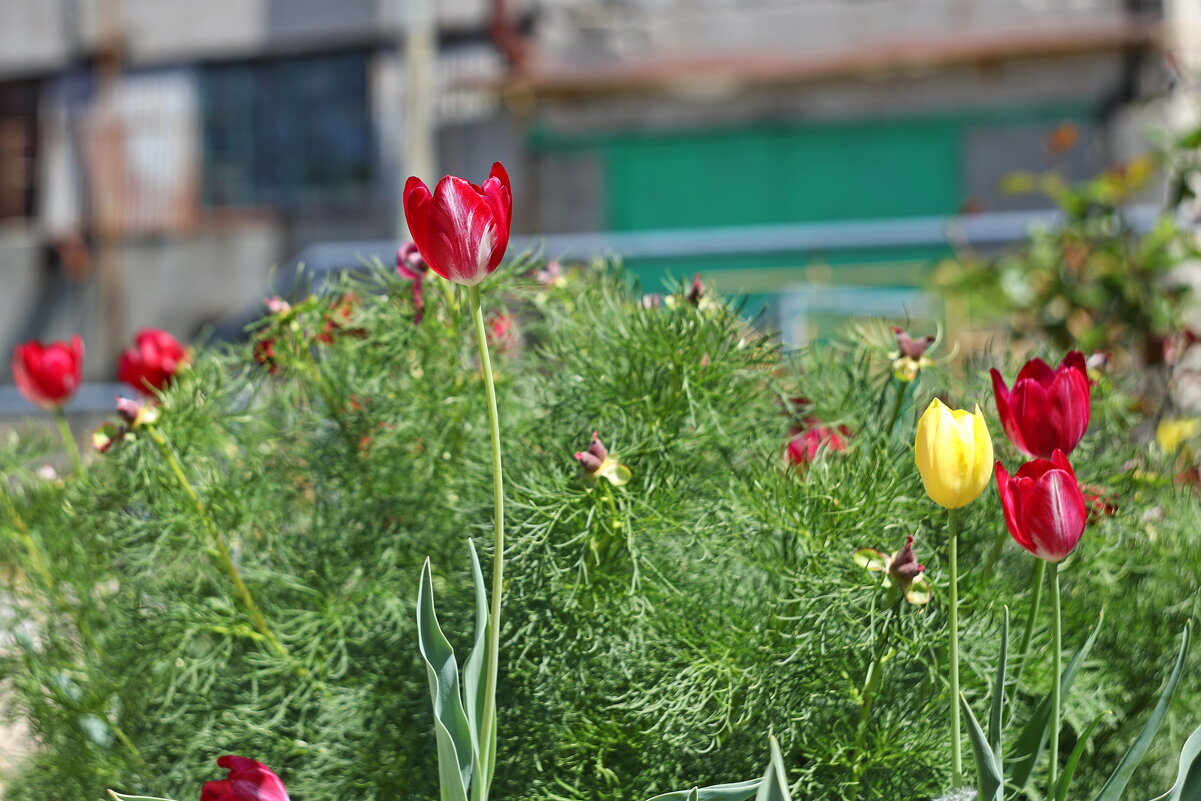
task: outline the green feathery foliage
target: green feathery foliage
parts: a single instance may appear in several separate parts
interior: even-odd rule
[[[928,799],[948,789],[944,512],[925,497],[912,457],[913,423],[933,394],[986,409],[999,458],[1017,466],[994,414],[984,364],[969,362],[961,374],[931,366],[911,388],[894,431],[887,428],[895,393],[887,329],[867,325],[849,341],[786,354],[721,302],[675,294],[663,305],[643,304],[614,269],[598,264],[547,287],[525,277],[528,259],[488,279],[485,312],[508,315],[493,341],[505,452],[509,531],[495,797],[520,800],[639,798],[761,775],[768,732],[778,738],[796,799]],[[50,480],[38,473],[53,448],[34,428],[0,450],[6,483],[0,525],[9,643],[0,653],[12,717],[29,721],[38,749],[7,781],[9,800],[100,799],[105,788],[182,799],[195,799],[221,753],[248,755],[274,767],[296,801],[389,801],[436,796],[437,771],[426,675],[416,645],[415,606],[419,566],[432,556],[440,620],[463,657],[468,647],[474,608],[466,540],[472,537],[487,571],[491,546],[490,462],[483,388],[465,307],[439,286],[427,287],[425,319],[415,324],[409,283],[378,265],[259,323],[251,344],[205,349],[162,397],[159,421],[120,440],[83,475]],[[1066,703],[1065,746],[1104,709],[1112,710],[1077,769],[1076,787],[1097,789],[1128,744],[1126,721],[1147,716],[1182,626],[1197,613],[1196,493],[1155,478],[1166,466],[1132,443],[1124,395],[1107,380],[1094,393],[1094,428],[1073,457],[1082,483],[1105,486],[1119,510],[1091,525],[1063,572],[1065,646],[1074,650],[1104,609],[1109,622]],[[1034,559],[1009,541],[992,488],[964,510],[960,550],[964,689],[974,702],[989,693],[1003,604],[1022,621]],[[935,591],[929,606],[894,605],[874,575],[851,562],[857,547],[896,551],[910,533]],[[1163,733],[1132,786],[1168,787],[1201,687],[1189,669]],[[811,416],[851,431],[846,452],[828,450],[798,469],[782,456],[791,431]],[[571,454],[587,447],[593,429],[633,476],[623,487],[583,479]],[[1016,694],[1019,721],[1051,684],[1046,614]],[[281,650],[256,627],[223,564],[212,531],[222,537]],[[878,649],[883,670],[866,725],[859,724],[865,677]],[[194,502],[162,449],[177,460]]]

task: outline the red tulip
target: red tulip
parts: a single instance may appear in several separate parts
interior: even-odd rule
[[[1040,359],[1030,360],[1020,371],[1012,389],[1008,389],[996,368],[991,370],[998,413],[1007,436],[1017,449],[1031,458],[1049,459],[1056,449],[1069,453],[1075,448],[1089,425],[1091,389],[1084,357],[1079,351],[1071,351],[1066,355],[1058,368],[1053,370]]]
[[[475,286],[498,267],[507,247],[512,213],[511,183],[503,166],[497,161],[481,187],[454,176],[445,176],[438,182],[432,195],[425,183],[415,176],[408,179],[403,191],[403,203],[410,232],[421,255],[430,268],[445,278],[467,286]]]
[[[36,339],[19,345],[14,350],[12,365],[13,378],[22,395],[33,404],[48,410],[59,408],[69,400],[81,383],[84,345],[80,335],[74,335],[70,342],[53,342],[46,346]]]
[[[200,801],[289,801],[289,797],[283,782],[266,766],[259,762],[243,757],[227,755],[219,758],[216,764],[228,770],[228,777],[223,780],[205,782],[203,786]]]
[[[172,382],[178,369],[187,361],[187,351],[170,333],[159,329],[149,328],[138,332],[135,338],[135,346],[127,349],[121,353],[118,362],[118,376],[121,381],[147,395],[153,390],[163,390]]]
[[[1039,459],[1026,463],[1011,477],[999,460],[996,464],[996,479],[1004,517],[1008,529],[1018,544],[1038,557],[1050,562],[1057,562],[1068,556],[1078,543],[1086,525],[1088,514],[1084,497],[1066,455],[1057,449],[1050,460]]]
[[[834,451],[844,451],[848,448],[846,440],[851,436],[850,430],[845,426],[839,426],[837,430],[819,425],[815,425],[791,438],[787,446],[787,455],[790,462],[797,465],[804,465],[814,461],[824,448]]]

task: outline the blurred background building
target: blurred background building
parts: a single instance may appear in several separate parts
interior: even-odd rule
[[[948,252],[946,220],[967,212],[984,230],[1021,232],[1028,211],[1048,205],[1039,195],[1004,193],[1001,179],[1016,170],[1056,169],[1080,178],[1146,150],[1146,136],[1168,124],[1174,96],[1199,40],[1196,0],[340,0],[0,0],[0,346],[82,332],[88,344],[87,378],[110,379],[117,352],[141,326],[162,327],[184,339],[263,296],[271,269],[310,252],[327,266],[348,266],[375,254],[388,261],[404,231],[397,189],[413,171],[431,182],[445,172],[482,180],[493,160],[503,160],[514,178],[515,232],[543,238],[550,257],[591,247],[623,254],[646,287],[699,271],[724,291],[747,293],[797,339],[818,307],[923,311],[920,287],[936,258]],[[315,243],[348,243],[315,252]]]

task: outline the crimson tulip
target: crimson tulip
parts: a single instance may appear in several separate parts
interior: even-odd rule
[[[69,343],[58,341],[43,345],[40,341],[32,340],[15,347],[12,362],[12,375],[19,390],[26,399],[43,409],[52,410],[61,408],[72,396],[81,384],[84,345],[80,335],[74,335]]]
[[[456,176],[445,176],[437,184],[432,195],[426,184],[415,176],[408,178],[403,191],[403,203],[408,227],[420,254],[430,268],[445,278],[466,286],[475,286],[498,267],[508,245],[512,212],[511,186],[507,172],[501,163],[495,162],[489,177],[480,187]]]
[[[1053,369],[1040,359],[1034,359],[1026,363],[1019,372],[1012,389],[1008,389],[996,368],[991,370],[998,413],[1007,436],[1017,449],[1031,458],[1049,459],[1056,448],[1069,455],[1086,432],[1089,423],[1091,386],[1083,354],[1072,350],[1064,358],[1058,368]]]
[[[187,362],[187,351],[176,338],[164,330],[149,328],[137,332],[134,346],[123,351],[118,359],[118,376],[121,381],[147,395],[153,390],[163,390],[172,382],[179,368]]]
[[[996,464],[996,479],[1006,526],[1019,545],[1045,561],[1057,562],[1068,556],[1079,542],[1088,518],[1087,506],[1071,465],[1063,451],[1056,448],[1050,460],[1038,459],[1025,463],[1012,477],[999,460]]]
[[[227,779],[206,782],[203,786],[200,801],[290,801],[284,784],[274,772],[264,764],[245,757],[228,755],[218,758],[217,765],[228,770]]]

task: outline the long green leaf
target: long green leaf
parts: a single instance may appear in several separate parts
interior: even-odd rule
[[[468,793],[478,761],[474,740],[460,694],[458,668],[453,649],[439,626],[434,607],[430,561],[427,557],[422,569],[419,587],[417,620],[419,647],[426,664],[434,712],[440,784],[441,801],[468,801]]]
[[[959,699],[966,714],[967,728],[976,764],[978,801],[1003,801],[1003,793],[1004,783],[1000,761],[990,746],[987,736],[980,726],[965,697],[961,694]]]
[[[1177,778],[1172,787],[1162,798],[1166,801],[1201,801],[1201,726],[1190,735],[1186,741],[1181,751]]]
[[[1025,725],[1021,728],[1013,750],[1015,757],[1010,764],[1011,783],[1020,788],[1027,784],[1035,766],[1045,747],[1048,738],[1051,708],[1051,696],[1049,692],[1040,702]],[[1103,612],[1096,625],[1085,642],[1072,658],[1063,674],[1061,682],[1061,697],[1066,699],[1071,686],[1083,662],[1087,657],[1095,643],[1103,623]]]
[[[778,743],[774,736],[769,736],[771,755],[770,760],[762,780],[757,790],[756,801],[791,801],[791,798],[782,757]]]
[[[1055,788],[1056,801],[1065,801],[1078,763],[1083,754],[1088,742],[1097,726],[1109,712],[1101,712],[1089,725],[1077,741],[1065,765]]]
[[[647,801],[687,801],[695,791],[698,801],[746,801],[755,795],[763,781],[761,778],[742,782],[713,785],[708,787],[668,792],[653,797]]]
[[[1136,740],[1120,761],[1114,772],[1096,797],[1095,801],[1118,801],[1125,789],[1134,771],[1148,749],[1162,722],[1181,675],[1190,637],[1190,628],[1187,624],[1181,636],[1181,646],[1172,671],[1157,704]]]
[[[1001,642],[996,677],[994,683],[990,711],[988,738],[988,743],[999,764],[1002,759],[1001,743],[1007,660],[1007,656],[1009,636],[1009,609],[1005,606],[1002,625]]]
[[[480,732],[485,702],[488,656],[488,629],[490,616],[483,575],[477,553],[472,542],[468,539],[475,592],[475,630],[472,650],[464,664],[463,675],[464,707],[481,762],[481,775],[472,798],[483,799],[487,797],[495,762],[496,738],[495,717],[490,732]]]

